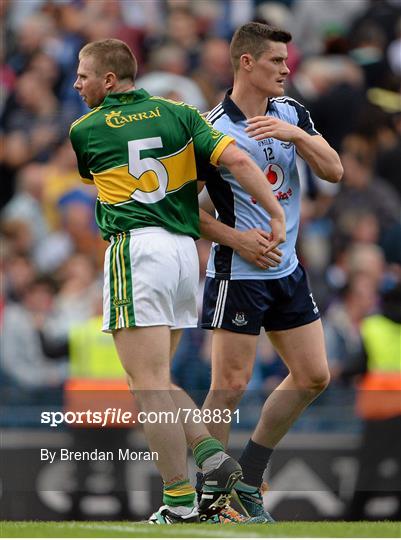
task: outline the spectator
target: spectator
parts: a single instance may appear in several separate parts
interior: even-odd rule
[[[149,72],[161,71],[181,76],[185,76],[189,69],[189,67],[186,54],[181,47],[172,43],[167,43],[152,50],[149,56]]]
[[[62,225],[62,217],[60,211],[62,204],[62,200],[74,192],[83,193],[87,198],[91,198],[91,189],[87,186],[83,186],[76,168],[76,160],[69,140],[65,139],[55,150],[53,155],[43,170],[43,211],[50,230],[58,230]],[[92,195],[93,202],[96,197],[94,192]]]
[[[401,15],[401,8],[397,0],[368,0],[365,4],[365,9],[361,11],[359,10],[355,10],[355,15],[349,30],[351,36],[355,35],[358,31],[360,27],[368,23],[374,22],[383,31],[385,38],[385,44],[387,45],[395,38],[396,30],[395,23]]]
[[[386,40],[385,34],[375,22],[364,22],[359,28],[352,37],[352,45],[350,55],[358,65],[360,65],[364,73],[367,88],[381,86],[386,87],[391,76],[391,71],[385,54]]]
[[[44,51],[48,42],[54,31],[54,22],[51,17],[39,12],[34,12],[22,20],[20,25],[17,30],[15,38],[15,48],[8,57],[7,63],[17,75],[23,74],[31,59],[37,52]]]
[[[207,110],[207,103],[198,85],[194,81],[189,78],[171,73],[160,71],[154,71],[138,79],[136,82],[138,88],[143,88],[154,95],[159,95],[163,97],[179,101],[189,102],[203,112]]]
[[[2,282],[4,287],[3,293],[6,301],[20,303],[28,287],[34,280],[36,276],[36,270],[30,258],[11,253],[11,247],[3,237],[2,242],[3,249],[5,248],[6,253],[2,253],[2,263],[4,266],[4,274]]]
[[[45,237],[48,231],[48,227],[43,215],[43,209],[42,204],[44,179],[43,178],[43,166],[36,163],[32,163],[20,169],[17,179],[17,191],[13,197],[4,208],[1,215],[1,219],[3,226],[12,222],[18,222],[25,223],[31,232],[33,247],[38,243],[41,238]]]
[[[324,318],[324,324],[327,354],[331,373],[335,377],[360,355],[362,351],[362,342],[360,332],[360,326],[363,319],[372,313],[377,304],[377,282],[361,270],[351,275],[347,284],[342,291],[339,298],[328,309]]]
[[[349,244],[345,257],[345,265],[347,280],[348,281],[353,274],[361,272],[370,277],[376,288],[378,291],[380,288],[384,277],[385,267],[385,261],[383,252],[380,247],[375,244],[368,244]]]
[[[232,71],[229,54],[229,45],[225,40],[218,38],[209,38],[203,43],[201,51],[200,64],[197,70],[192,73],[192,79],[197,83],[204,95],[207,101],[207,105],[209,109],[213,108],[221,98],[223,93],[227,87],[231,86],[232,80]]]
[[[351,134],[346,137],[343,143],[341,157],[344,168],[344,179],[339,193],[331,209],[331,216],[338,223],[339,218],[347,213],[353,213],[355,208],[364,209],[376,215],[378,219],[381,232],[399,221],[400,199],[394,189],[386,181],[374,177],[374,149],[369,141],[361,135]]]
[[[49,339],[44,330],[45,323],[52,314],[55,290],[52,282],[43,278],[36,278],[24,291],[21,304],[7,303],[4,310],[2,331],[3,341],[1,359],[1,369],[9,380],[10,384],[9,390],[11,395],[15,391],[14,402],[22,404],[24,393],[34,400],[37,394],[56,387],[60,388],[67,374],[66,348],[55,346],[53,341]],[[23,393],[18,395],[18,388]]]
[[[314,68],[312,81],[320,92],[312,101],[310,105],[310,111],[315,121],[316,129],[327,134],[327,139],[338,151],[345,136],[356,129],[363,107],[366,102],[363,73],[361,69],[354,61],[344,56],[335,56],[320,58],[320,68],[312,58],[311,63]],[[303,88],[301,79],[301,89],[306,87],[307,79],[303,78],[304,84]],[[341,122],[337,121],[341,116]],[[316,73],[317,69],[321,73]]]
[[[95,263],[87,256],[82,254],[76,254],[71,256],[59,271],[59,279],[61,284],[59,292],[54,301],[54,309],[52,319],[47,321],[46,330],[53,339],[59,341],[67,341],[69,333],[72,327],[81,321],[85,321],[95,315],[96,300],[103,290],[99,283],[97,271]]]
[[[59,139],[61,134],[66,134],[66,127],[69,121],[60,110],[57,99],[52,90],[36,72],[30,70],[19,77],[16,84],[15,93],[10,96],[3,115],[2,121],[5,133],[5,151],[4,160],[11,168],[17,168],[32,160],[44,162],[48,160],[51,153]]]
[[[401,318],[401,283],[399,282],[382,294],[382,312],[364,319],[361,326],[361,330],[364,352],[358,360],[344,368],[342,375],[346,377],[361,375],[362,379],[358,385],[357,410],[364,422],[363,438],[360,446],[359,471],[354,496],[349,508],[347,518],[351,520],[367,519],[368,515],[367,502],[373,498],[380,496],[391,496],[395,498],[396,505],[392,512],[385,511],[374,519],[401,519],[401,495],[399,491],[399,485],[401,478],[401,471],[399,467],[399,457],[401,450],[399,433],[401,425],[401,403],[399,398],[401,389],[400,352]]]
[[[346,31],[349,27],[353,18],[366,6],[366,0],[336,0],[336,2],[327,2],[324,0],[294,0],[292,8],[293,13],[294,27],[289,29],[293,35],[295,43],[305,56],[310,56],[323,53],[327,36],[334,31],[338,33]]]
[[[184,50],[187,56],[189,68],[191,70],[195,69],[199,63],[200,49],[201,44],[197,20],[189,8],[182,7],[176,7],[171,10],[167,17],[167,24],[166,39],[176,44]]]

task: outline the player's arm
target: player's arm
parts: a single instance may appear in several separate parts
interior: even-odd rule
[[[339,182],[343,175],[343,168],[339,157],[337,153],[327,142],[322,136],[316,134],[312,135],[300,127],[271,116],[258,116],[248,120],[248,128],[246,128],[248,135],[256,140],[260,140],[271,137],[286,142],[290,142],[294,143],[300,156],[309,164],[315,174],[319,177],[330,182],[335,183]]]
[[[279,265],[281,261],[282,252],[277,248],[268,253],[270,235],[268,232],[255,228],[244,231],[240,231],[232,227],[228,226],[217,220],[214,216],[215,207],[208,193],[207,189],[203,189],[205,182],[198,182],[198,192],[201,236],[206,239],[231,248],[239,254],[244,259],[262,269],[269,267],[275,267]]]
[[[271,218],[269,224],[271,229],[269,251],[272,250],[286,239],[285,215],[283,209],[277,200],[261,169],[256,164],[248,155],[233,144],[229,144],[220,155],[217,163],[227,168],[237,180],[242,187],[246,191],[257,200],[260,205],[267,211]]]
[[[82,183],[93,185],[94,183],[93,176],[90,171],[85,158],[85,154],[82,149],[86,148],[85,139],[79,131],[78,126],[74,128],[74,123],[70,130],[70,138],[71,144],[76,155],[78,169]]]
[[[245,260],[253,264],[262,269],[279,266],[281,259],[282,253],[277,247],[269,252],[270,240],[270,233],[257,228],[244,231],[240,231],[224,224],[217,220],[201,207],[199,210],[201,236],[206,239],[229,247],[236,251]]]

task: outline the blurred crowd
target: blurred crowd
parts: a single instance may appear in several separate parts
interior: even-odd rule
[[[301,160],[299,166],[303,190],[303,203],[298,255],[309,272],[316,299],[324,315],[329,359],[334,378],[361,352],[360,326],[364,318],[380,309],[380,295],[401,279],[401,0],[215,0],[1,0],[0,14],[4,35],[0,43],[1,58],[0,91],[1,126],[0,163],[2,190],[0,221],[1,251],[1,314],[2,336],[0,383],[10,403],[37,402],[61,387],[68,376],[70,334],[74,327],[100,315],[101,306],[104,243],[99,236],[94,220],[95,190],[80,183],[74,155],[68,140],[69,125],[88,110],[73,88],[79,49],[88,41],[112,37],[126,40],[138,58],[140,69],[137,84],[151,93],[193,104],[203,112],[215,106],[233,82],[228,43],[236,27],[251,20],[264,21],[287,29],[293,34],[288,61],[291,72],[286,94],[302,102],[310,111],[316,127],[341,155],[345,173],[340,186],[321,182]],[[178,382],[190,390],[206,390],[210,378],[209,335],[199,330],[187,331],[176,358],[174,371]],[[267,393],[286,372],[273,351],[263,344],[251,388]],[[210,245],[203,240],[198,243],[203,270]]]

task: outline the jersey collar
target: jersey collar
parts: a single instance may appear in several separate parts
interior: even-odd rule
[[[146,90],[142,89],[137,89],[129,91],[120,93],[112,93],[106,96],[103,102],[104,105],[111,105],[119,104],[136,103],[147,99],[151,96]]]
[[[237,123],[235,122],[245,121],[246,117],[236,104],[232,101],[231,96],[230,98],[233,89],[231,87],[225,95],[224,100],[223,98],[222,106],[225,112],[229,117],[232,122]],[[266,112],[265,115],[269,111],[270,103],[270,98],[268,101]]]

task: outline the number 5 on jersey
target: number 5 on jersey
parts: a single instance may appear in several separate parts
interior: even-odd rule
[[[161,137],[153,137],[136,140],[132,140],[128,142],[128,171],[136,180],[134,190],[130,196],[133,200],[146,204],[155,203],[161,200],[165,197],[168,183],[168,176],[165,166],[157,159],[152,157],[140,158],[141,151],[150,149],[163,148]]]

